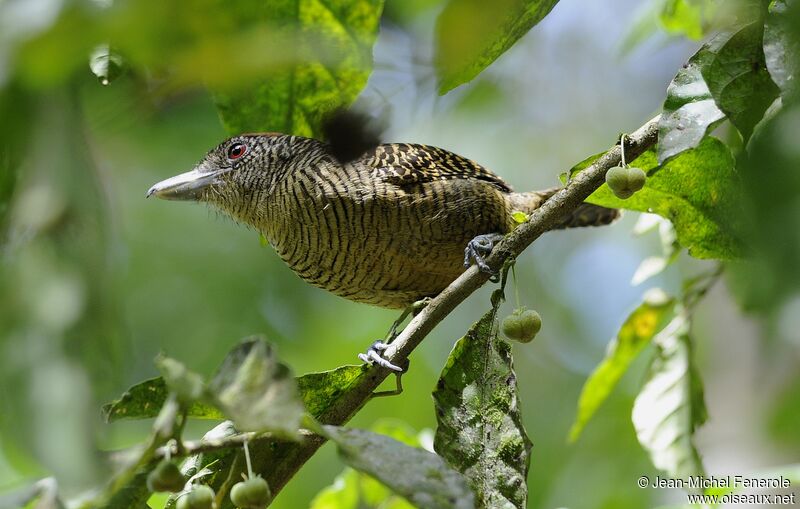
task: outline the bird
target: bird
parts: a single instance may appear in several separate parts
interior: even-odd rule
[[[204,202],[261,233],[296,274],[309,283],[350,300],[387,308],[405,309],[419,300],[436,296],[474,260],[482,270],[491,271],[483,260],[496,242],[518,225],[514,212],[530,214],[561,188],[516,193],[502,178],[472,160],[435,146],[405,143],[377,144],[348,162],[340,160],[328,143],[312,138],[276,133],[253,133],[230,137],[211,150],[192,170],[154,184],[146,194],[164,199]],[[562,219],[556,228],[608,225],[619,216],[618,210],[585,203]]]
[[[260,233],[298,276],[311,284],[350,300],[387,308],[405,309],[384,338],[374,341],[365,352],[357,355],[362,361],[402,373],[405,369],[382,357],[402,321],[453,282],[474,261],[483,272],[493,273],[484,260],[497,242],[518,225],[519,212],[528,215],[558,191],[557,187],[540,191],[516,192],[500,177],[474,161],[444,149],[428,145],[404,143],[372,143],[369,137],[348,137],[346,132],[333,133],[328,142],[306,137],[271,132],[243,134],[229,138],[214,148],[191,170],[154,184],[145,194],[169,200],[187,200],[207,203]],[[584,203],[561,219],[554,229],[606,225],[618,218],[619,210]]]

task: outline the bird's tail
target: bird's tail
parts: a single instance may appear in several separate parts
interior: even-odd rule
[[[622,215],[619,210],[604,207],[587,203],[583,203],[559,222],[553,229],[557,229],[592,226],[603,226],[611,223]],[[510,193],[509,198],[512,211],[521,211],[529,214],[541,206],[544,202],[562,188],[552,188],[541,191],[518,193]]]

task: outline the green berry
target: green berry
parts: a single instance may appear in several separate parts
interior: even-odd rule
[[[177,501],[177,509],[213,509],[214,505],[214,500],[215,494],[212,488],[206,485],[195,485],[189,492],[181,496]]]
[[[272,498],[270,490],[266,481],[260,477],[255,476],[234,485],[231,491],[230,498],[234,505],[242,509],[263,509],[271,502]]]
[[[625,199],[629,198],[643,187],[646,179],[646,175],[643,170],[633,167],[625,167],[617,166],[608,170],[605,177],[607,183],[614,195],[621,199]]]
[[[530,342],[540,330],[542,325],[541,316],[535,311],[521,308],[516,310],[510,315],[504,318],[502,322],[503,333],[509,338],[525,343]]]
[[[152,492],[177,492],[182,490],[186,482],[185,478],[176,464],[167,460],[163,460],[147,475],[147,487]]]

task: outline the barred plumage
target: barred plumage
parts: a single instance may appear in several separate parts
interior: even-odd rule
[[[490,183],[502,191],[511,192],[511,188],[501,178],[473,161],[443,149],[425,145],[396,143],[380,145],[376,148],[374,154],[367,154],[363,159],[365,163],[375,168],[375,176],[400,185],[440,180],[459,179],[474,179]]]
[[[284,261],[302,278],[312,284],[352,300],[390,308],[403,308],[423,297],[436,295],[463,271],[464,247],[476,236],[489,233],[506,233],[516,226],[511,214],[517,210],[528,213],[539,207],[556,189],[539,192],[516,193],[498,176],[473,161],[437,147],[409,144],[382,144],[350,163],[340,164],[321,141],[272,133],[232,137],[210,152],[193,171],[152,187],[151,193],[167,198],[185,199],[186,191],[176,190],[177,183],[202,181],[202,189],[192,188],[189,198],[209,202],[233,217],[258,229],[270,242]],[[586,204],[564,220],[561,227],[607,224],[617,217],[617,211]],[[246,146],[243,156],[231,159],[228,152],[236,143]]]

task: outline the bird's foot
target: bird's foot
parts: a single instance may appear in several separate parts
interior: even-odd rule
[[[358,358],[363,362],[371,365],[376,364],[387,369],[403,373],[404,369],[391,363],[391,362],[381,356],[382,354],[390,345],[379,339],[373,342],[371,346],[363,353],[358,354]]]
[[[391,342],[397,337],[399,328],[409,315],[416,315],[429,304],[432,299],[428,296],[413,303],[409,306],[405,308],[401,315],[393,322],[384,340],[375,340],[364,353],[358,354],[358,358],[362,361],[370,365],[374,363],[385,368],[404,373],[404,369],[391,363],[382,356],[382,352],[386,350]]]
[[[473,261],[481,271],[495,276],[498,274],[485,263],[485,257],[491,253],[495,243],[501,241],[504,235],[497,233],[492,233],[477,236],[470,241],[465,249],[465,253],[464,264],[465,268],[469,268]]]

